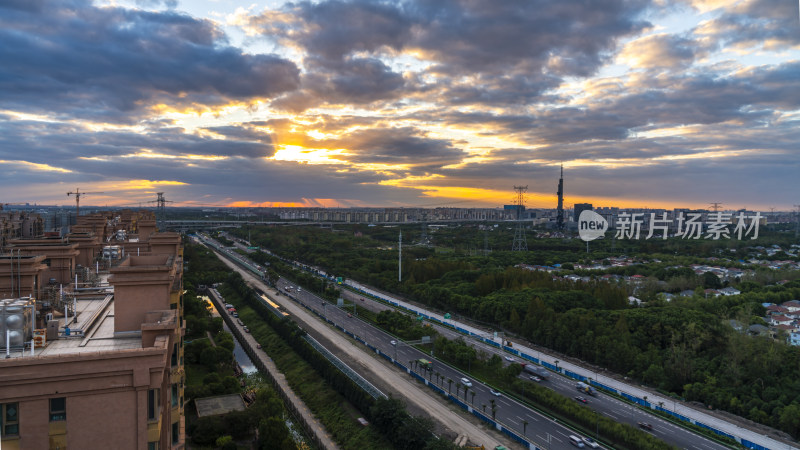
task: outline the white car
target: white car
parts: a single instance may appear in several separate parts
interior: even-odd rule
[[[502,396],[501,395],[501,393],[497,391],[493,390],[495,389],[490,389],[490,393],[495,396],[498,397]]]
[[[391,340],[390,342],[393,346],[397,344],[398,343],[394,340]]]
[[[599,444],[589,437],[583,437],[582,439],[584,444],[586,447],[595,448],[600,448]]]
[[[509,356],[505,356],[505,359],[510,362],[515,362],[515,358]]]
[[[472,382],[467,378],[461,378],[461,380],[460,380],[463,385],[467,387],[472,387]]]

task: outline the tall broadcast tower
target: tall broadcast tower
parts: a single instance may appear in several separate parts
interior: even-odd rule
[[[557,195],[558,199],[557,212],[557,229],[562,230],[564,229],[564,221],[563,198],[563,163],[561,166],[561,176],[559,180]]]

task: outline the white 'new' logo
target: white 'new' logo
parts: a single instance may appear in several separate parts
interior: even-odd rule
[[[588,242],[603,236],[608,228],[608,224],[605,218],[591,210],[585,210],[581,212],[578,222],[579,234],[581,239]]]

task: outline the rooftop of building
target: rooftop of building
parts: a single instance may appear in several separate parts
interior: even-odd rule
[[[82,292],[75,296],[73,304],[77,314],[65,317],[63,312],[53,312],[53,322],[57,322],[58,339],[43,339],[44,346],[31,348],[31,343],[27,341],[24,348],[17,347],[1,348],[0,352],[6,354],[8,358],[46,357],[72,355],[85,353],[116,352],[143,348],[142,332],[174,329],[177,322],[177,311],[173,310],[152,311],[147,313],[139,331],[120,333],[116,333],[114,324],[115,308],[113,287],[106,286]],[[39,329],[40,333],[47,335],[46,329]]]
[[[245,411],[245,404],[240,394],[230,394],[228,395],[223,395],[198,399],[195,400],[198,417],[202,417],[225,414],[232,411]]]

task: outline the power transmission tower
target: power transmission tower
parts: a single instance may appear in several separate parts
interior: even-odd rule
[[[718,202],[713,202],[710,204],[710,208],[714,211],[716,212],[720,210],[722,206],[722,203]]]
[[[517,225],[515,232],[514,240],[512,246],[512,251],[527,251],[527,246],[525,234],[525,225],[521,218],[524,205],[524,195],[527,190],[528,186],[514,186],[514,190],[517,192],[515,204]]]
[[[166,214],[165,210],[167,202],[172,203],[173,201],[164,199],[164,192],[157,192],[157,199],[152,201],[148,201],[147,203],[156,203],[156,212],[157,226],[161,231],[165,230],[165,226]]]

